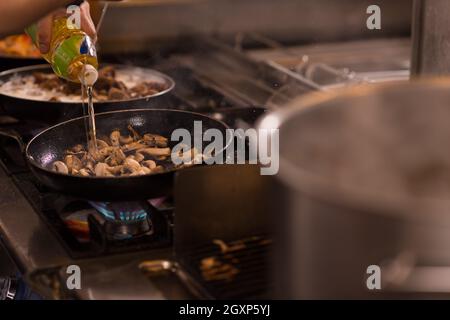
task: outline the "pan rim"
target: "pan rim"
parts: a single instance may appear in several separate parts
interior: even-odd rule
[[[74,179],[84,179],[87,181],[93,179],[106,181],[111,180],[136,178],[136,179],[172,173],[186,168],[173,168],[169,170],[158,173],[144,175],[134,176],[101,177],[93,176],[83,177],[85,176],[77,176],[56,172],[40,165],[36,161],[29,153],[29,148],[33,141],[46,132],[52,130],[57,127],[59,127],[71,122],[79,121],[88,117],[89,116],[82,116],[76,118],[70,119],[59,123],[43,130],[34,136],[27,144],[25,150],[25,156],[29,163],[37,169],[51,174]],[[158,108],[154,109],[137,108],[135,109],[126,109],[113,111],[109,111],[96,114],[95,117],[110,114],[115,114],[129,112],[141,112],[164,111],[175,112],[194,115],[203,117],[221,124],[226,129],[231,129],[227,124],[220,120],[215,119],[207,115],[196,112],[182,110]],[[233,139],[231,136],[230,138],[220,152],[222,153],[229,147]],[[200,164],[191,166],[194,167],[199,166]]]
[[[128,67],[139,68],[144,70],[148,73],[152,74],[161,78],[165,81],[168,86],[165,90],[158,92],[154,94],[143,97],[137,98],[132,98],[124,100],[115,100],[99,101],[95,101],[95,104],[99,104],[101,105],[115,103],[129,103],[138,101],[143,100],[147,100],[164,95],[170,92],[175,88],[176,84],[173,78],[165,74],[154,69],[137,66],[128,66],[124,64],[105,63],[104,66]],[[37,70],[42,70],[47,69],[51,70],[51,66],[48,64],[39,64],[10,69],[0,72],[0,79],[5,76],[12,75],[23,72]],[[65,101],[55,101],[24,98],[9,94],[0,92],[0,96],[4,96],[10,98],[31,102],[38,103],[60,104],[79,105],[83,102]]]
[[[42,56],[21,56],[10,54],[6,54],[0,53],[0,59],[12,59],[23,60],[38,61],[43,62],[45,61],[43,57],[42,59]]]

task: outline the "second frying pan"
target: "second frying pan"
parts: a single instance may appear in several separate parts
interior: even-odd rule
[[[38,57],[24,57],[4,54],[0,53],[0,71],[4,71],[21,67],[43,64],[46,61],[42,58]]]
[[[80,102],[70,102],[48,101],[31,97],[22,97],[15,94],[5,93],[0,90],[0,107],[9,115],[20,120],[38,120],[50,124],[55,124],[58,122],[82,116],[83,112],[82,106]],[[142,77],[142,81],[154,81],[164,85],[167,89],[155,94],[144,97],[125,100],[95,102],[95,110],[99,113],[124,109],[124,105],[128,108],[160,108],[163,106],[166,108],[171,106],[171,100],[168,94],[175,87],[175,82],[168,76],[152,69],[120,65],[112,65],[118,70],[126,70],[132,74]],[[0,73],[0,85],[9,81],[38,72],[52,73],[50,65],[36,65],[8,70]]]

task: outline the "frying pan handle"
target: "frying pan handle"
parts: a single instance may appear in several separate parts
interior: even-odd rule
[[[0,136],[1,136],[13,139],[14,140],[18,143],[21,150],[23,154],[25,154],[26,146],[19,133],[13,129],[10,129],[0,128]]]

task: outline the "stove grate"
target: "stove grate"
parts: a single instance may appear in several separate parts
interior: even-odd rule
[[[256,236],[231,242],[226,242],[219,240],[214,240],[213,243],[191,250],[185,255],[180,260],[183,266],[199,283],[209,295],[217,299],[260,299],[269,298],[273,288],[270,279],[270,254],[272,246],[272,242],[267,236]]]

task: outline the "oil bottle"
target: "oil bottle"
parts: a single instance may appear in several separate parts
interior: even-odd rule
[[[95,45],[91,38],[83,31],[69,26],[68,17],[58,17],[53,21],[52,30],[52,36],[48,53],[42,55],[52,67],[56,75],[69,81],[83,84],[89,86],[93,85],[97,79],[98,75],[98,63]],[[25,30],[28,35],[32,38],[34,43],[37,45],[39,40],[38,38],[37,25],[35,24]]]

